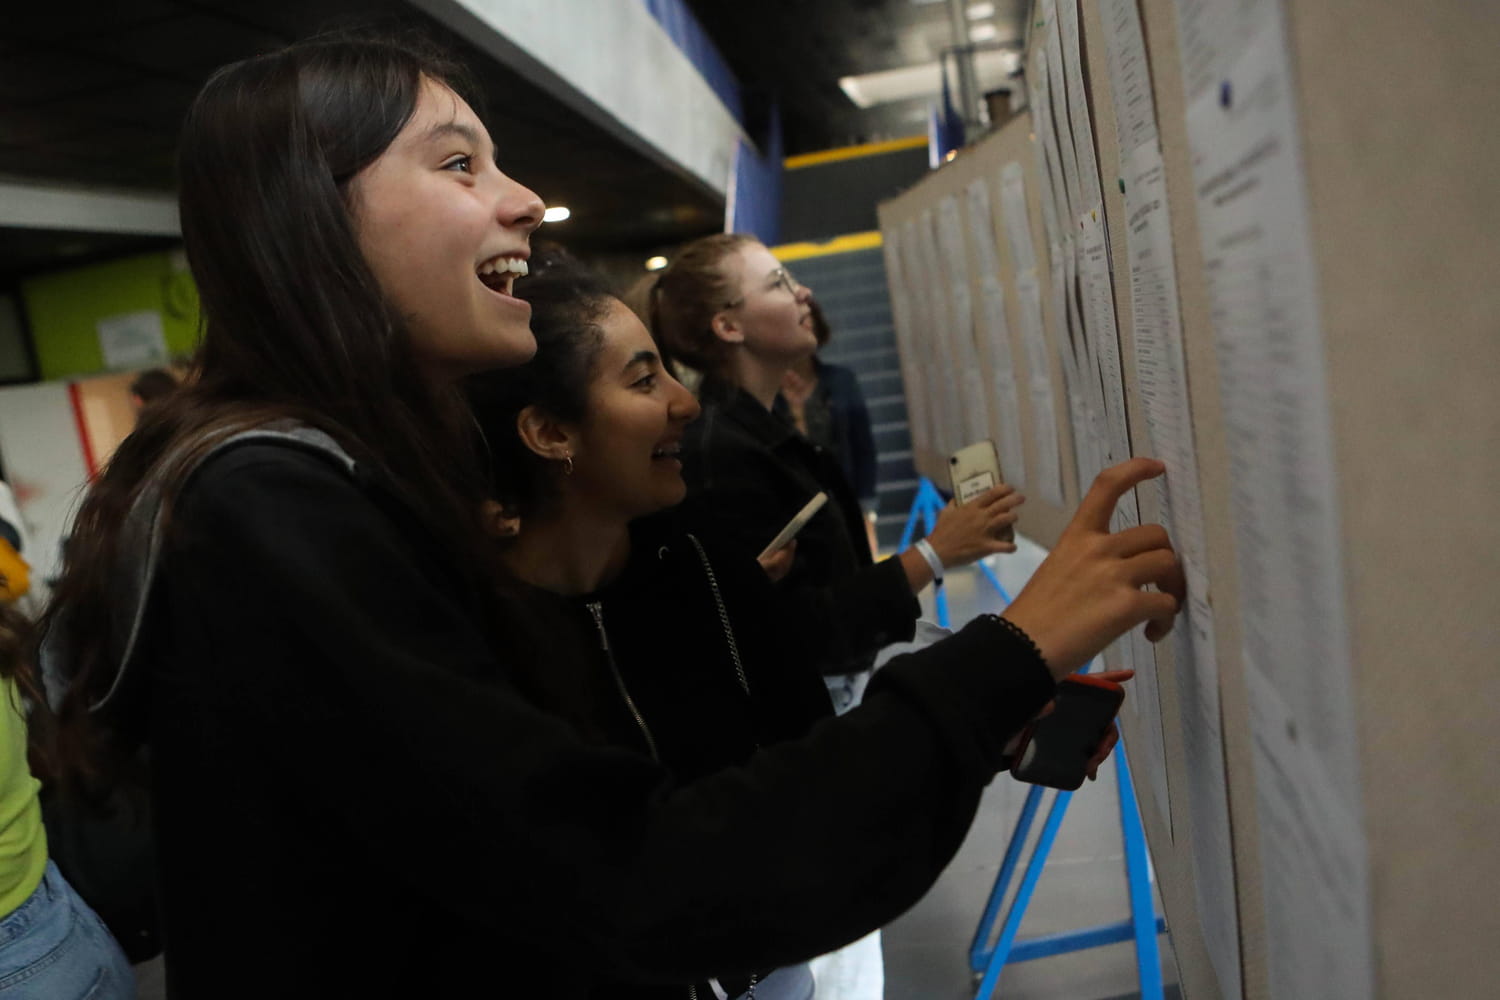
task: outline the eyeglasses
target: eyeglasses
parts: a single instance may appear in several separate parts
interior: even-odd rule
[[[765,290],[770,291],[780,288],[795,298],[801,285],[786,267],[779,267],[770,274]],[[727,309],[735,308],[744,303],[746,298],[742,296],[725,304],[722,308]]]

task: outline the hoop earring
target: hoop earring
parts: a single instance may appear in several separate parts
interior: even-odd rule
[[[566,453],[563,459],[565,475],[570,476],[574,473],[574,462],[571,453]]]

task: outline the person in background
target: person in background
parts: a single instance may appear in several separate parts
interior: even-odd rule
[[[153,368],[139,373],[131,383],[130,388],[131,399],[138,416],[148,408],[157,404],[171,395],[180,387],[179,379],[169,371],[159,368]]]
[[[31,570],[27,558],[29,554],[29,543],[23,519],[9,484],[0,479],[0,604],[25,612],[30,608],[21,602],[29,601],[31,586]]]
[[[783,378],[780,396],[794,425],[808,439],[832,452],[854,490],[865,518],[867,538],[873,555],[878,549],[875,528],[879,505],[877,487],[878,458],[868,408],[856,374],[851,368],[823,361],[816,352],[792,364]],[[831,331],[823,311],[815,297],[807,302],[813,331],[820,351],[829,342]]]
[[[33,773],[33,765],[45,773],[47,751],[41,740],[28,738],[27,712],[37,713],[40,731],[45,733],[46,707],[36,676],[24,657],[29,623],[5,600],[0,602],[0,1000],[126,1000],[135,996],[134,975],[128,960],[99,917],[81,899],[48,856],[48,845],[39,796],[41,784]],[[10,580],[3,580],[6,595],[14,594]]]
[[[798,535],[790,569],[779,585],[797,597],[789,603],[816,617],[839,644],[839,653],[822,662],[837,709],[856,703],[880,647],[911,638],[920,608],[915,596],[946,569],[965,565],[990,554],[1015,551],[1013,543],[1000,538],[1024,498],[1007,485],[997,486],[971,503],[943,510],[931,534],[906,551],[875,564],[867,543],[866,520],[852,487],[831,452],[804,437],[773,411],[788,370],[814,354],[817,344],[811,321],[811,291],[797,282],[759,240],[738,233],[702,237],[683,248],[660,274],[648,302],[649,326],[667,351],[704,374],[699,393],[704,415],[689,427],[683,443],[684,472],[689,492],[684,515],[751,554],[758,553],[816,492],[825,492],[830,500]]]

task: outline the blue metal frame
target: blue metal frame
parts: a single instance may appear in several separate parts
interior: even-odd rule
[[[1165,922],[1154,914],[1147,848],[1133,790],[1127,754],[1123,742],[1114,751],[1128,886],[1132,917],[1128,920],[1017,941],[1018,931],[1072,797],[1073,793],[1056,791],[1044,825],[994,947],[987,946],[1045,789],[1035,786],[1031,788],[969,949],[970,969],[983,974],[975,998],[992,997],[1006,964],[1073,952],[1134,939],[1142,1000],[1162,1000],[1163,984],[1157,935],[1165,931]]]
[[[1163,984],[1157,935],[1165,931],[1165,921],[1155,915],[1147,847],[1123,740],[1113,752],[1131,917],[1126,921],[1018,940],[1018,931],[1074,793],[1057,790],[994,948],[988,944],[1046,790],[1032,785],[1014,828],[993,887],[969,948],[970,967],[975,973],[983,973],[975,998],[982,1000],[993,995],[1006,963],[1032,960],[1134,939],[1142,1000],[1163,1000]],[[945,501],[925,476],[921,480],[898,550],[909,547],[919,518],[929,534]],[[1008,605],[1012,599],[991,569],[981,562],[980,569]],[[946,628],[948,624],[947,601],[939,585],[936,592],[938,621]]]

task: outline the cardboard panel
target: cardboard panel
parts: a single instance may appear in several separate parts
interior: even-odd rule
[[[1338,0],[1296,0],[1287,4],[1300,101],[1331,392],[1356,690],[1375,920],[1379,996],[1491,996],[1500,977],[1500,910],[1488,888],[1500,883],[1500,798],[1493,790],[1493,763],[1500,751],[1493,709],[1500,704],[1500,672],[1492,666],[1500,640],[1500,523],[1494,515],[1500,488],[1500,282],[1500,215],[1494,207],[1494,181],[1500,173],[1500,140],[1492,123],[1500,81],[1500,23],[1489,4],[1452,0],[1405,6]]]
[[[919,218],[924,209],[935,211],[943,199],[951,195],[963,199],[967,186],[978,177],[989,183],[994,228],[1005,300],[1010,346],[1020,386],[1021,423],[1027,478],[1033,482],[1040,464],[1034,431],[1035,415],[1023,381],[1030,375],[1023,337],[1015,265],[1000,226],[1000,171],[1008,162],[1019,162],[1025,172],[1034,245],[1043,257],[1039,271],[1048,345],[1048,371],[1059,438],[1065,505],[1050,504],[1029,481],[1019,530],[1040,544],[1050,546],[1066,525],[1078,496],[1060,364],[1056,350],[1058,332],[1051,311],[1045,260],[1046,244],[1036,195],[1039,190],[1029,116],[1022,114],[924,179],[918,186],[879,206],[882,233],[898,232],[907,221]],[[910,409],[915,421],[932,406],[926,383],[915,374],[928,347],[929,331],[918,331],[913,339],[902,343],[903,370]],[[978,312],[983,306],[983,281],[971,235],[966,229],[968,284],[976,334],[983,329]],[[948,452],[914,445],[919,473],[945,485]],[[988,347],[981,342],[975,346],[985,385],[993,384],[993,361]],[[998,412],[991,406],[989,414],[991,436],[999,439]],[[956,394],[960,379],[955,371],[942,384]]]
[[[1488,790],[1500,739],[1490,714],[1500,702],[1500,673],[1488,667],[1500,640],[1500,522],[1492,513],[1500,485],[1500,350],[1494,319],[1500,312],[1500,226],[1491,193],[1500,158],[1500,133],[1490,127],[1495,93],[1500,93],[1500,21],[1465,0],[1404,7],[1343,0],[1278,0],[1287,25],[1326,366],[1341,535],[1340,570],[1350,626],[1364,829],[1368,842],[1376,996],[1488,995],[1500,973],[1500,913],[1486,887],[1500,880],[1500,798]],[[1247,999],[1272,996],[1267,938],[1279,915],[1265,913],[1261,837],[1238,574],[1224,397],[1200,242],[1175,0],[1139,0],[1166,176],[1214,619],[1241,963],[1238,989]],[[1186,782],[1197,765],[1184,751],[1170,649],[1157,651],[1172,813],[1170,830],[1143,810],[1185,995],[1195,999],[1220,994],[1198,926]],[[887,232],[983,177],[990,188],[1014,359],[1025,369],[1012,255],[1003,234],[998,171],[1011,160],[1025,167],[1034,243],[1045,256],[1030,119],[1024,114],[880,209]],[[1083,47],[1111,249],[1125,388],[1133,441],[1146,441],[1132,325],[1118,146],[1098,4],[1082,3]],[[1050,296],[1044,295],[1067,492],[1065,506],[1047,504],[1028,488],[1026,533],[1045,545],[1054,542],[1078,496]],[[1031,399],[1021,392],[1028,474],[1034,468]],[[967,278],[976,309],[982,281],[970,243]],[[919,456],[924,475],[942,474],[941,453]],[[1143,517],[1155,518],[1154,497],[1141,493]],[[988,381],[992,359],[979,352]]]

